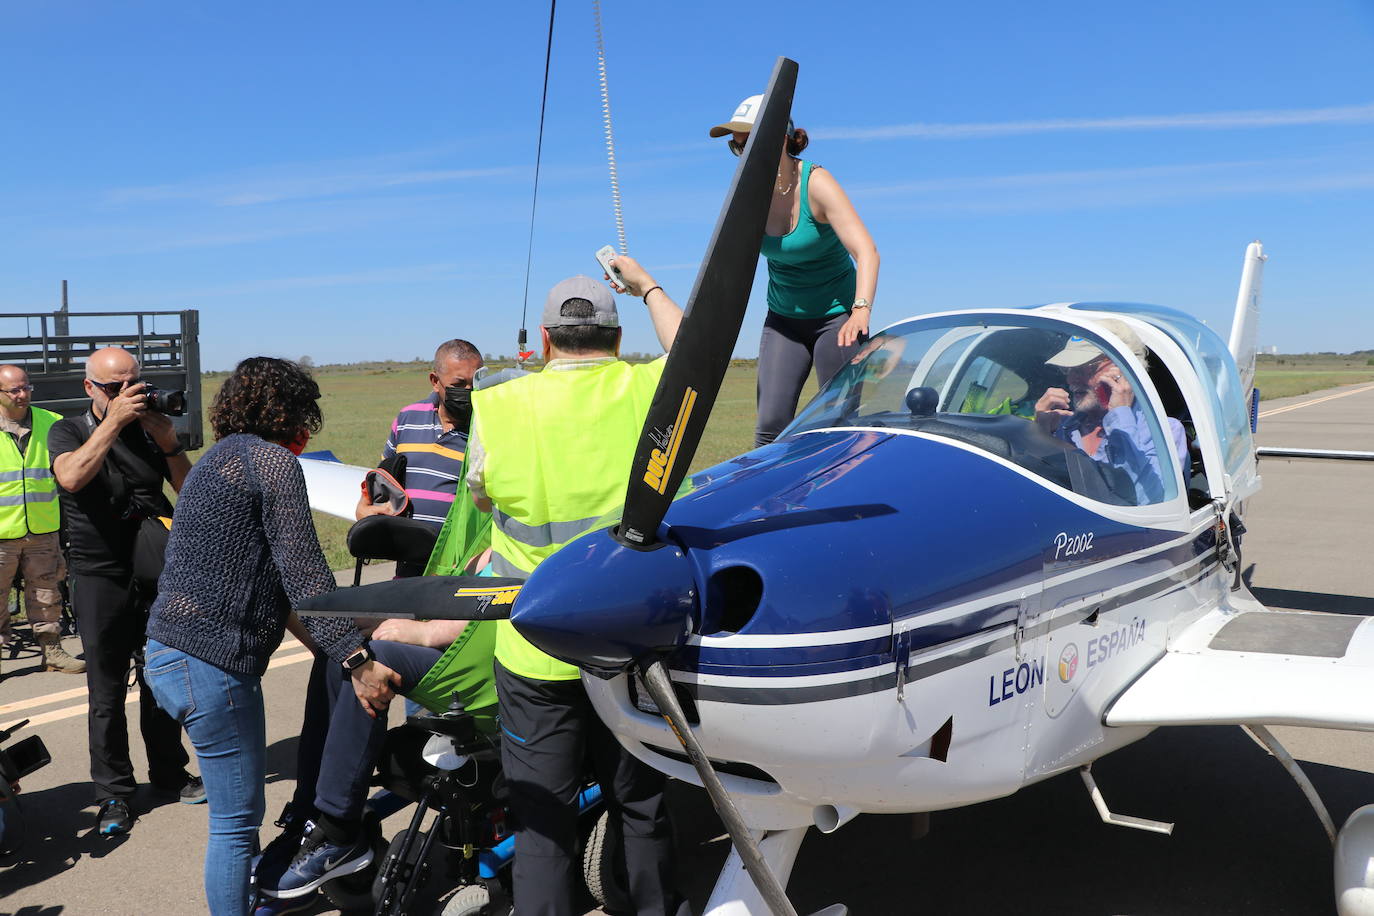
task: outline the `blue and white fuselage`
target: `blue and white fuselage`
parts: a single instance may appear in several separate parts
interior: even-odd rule
[[[700,717],[699,736],[751,823],[768,830],[810,824],[819,805],[871,812],[935,810],[997,797],[1143,737],[1150,729],[1109,729],[1101,723],[1103,706],[1165,650],[1170,621],[1216,604],[1223,590],[1211,522],[1174,528],[1131,525],[1067,498],[1016,467],[950,441],[911,432],[874,429],[813,431],[767,447],[697,476],[698,490],[678,499],[668,517],[668,537],[682,546],[712,613],[749,615],[737,632],[726,632],[712,619],[673,656],[670,668]],[[594,701],[632,751],[665,772],[690,781],[695,776],[661,719],[636,707],[628,679],[586,679]]]
[[[1219,559],[1217,518],[1232,486],[1253,490],[1254,462],[1248,427],[1238,448],[1223,447],[1221,402],[1234,378],[1206,378],[1207,371],[1227,372],[1220,340],[1186,315],[1149,307],[1101,305],[938,315],[901,323],[880,334],[820,392],[779,441],[697,474],[666,516],[659,538],[671,547],[647,555],[620,548],[604,530],[575,543],[540,566],[523,592],[513,620],[538,644],[584,661],[659,646],[707,753],[752,826],[777,830],[864,812],[922,812],[988,799],[1082,764],[1147,734],[1149,727],[1109,728],[1103,714],[1117,696],[1168,649],[1170,635],[1224,603],[1230,580]],[[1134,444],[1104,440],[1096,456],[1054,434],[1034,407],[1045,391],[1071,384],[1051,357],[1086,339],[1130,384]],[[633,676],[585,679],[598,710],[633,753],[676,777],[693,780],[693,770]],[[1110,332],[1124,325],[1154,354],[1147,360]],[[1190,451],[1179,454],[1170,430],[1185,425]],[[623,644],[612,652],[593,645],[612,634]]]

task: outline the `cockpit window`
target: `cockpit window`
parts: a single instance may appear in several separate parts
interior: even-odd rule
[[[917,319],[872,338],[799,415],[782,435],[834,427],[872,427],[908,430],[958,441],[1014,463],[1060,487],[1111,505],[1150,505],[1174,498],[1178,491],[1175,467],[1187,459],[1186,440],[1178,421],[1157,418],[1145,393],[1149,382],[1139,380],[1105,342],[1062,322],[1030,316],[988,316],[989,324],[952,324]]]

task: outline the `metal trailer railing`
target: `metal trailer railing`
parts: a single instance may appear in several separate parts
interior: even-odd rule
[[[78,414],[91,403],[83,388],[86,361],[95,350],[112,346],[124,348],[140,362],[142,379],[161,389],[185,389],[188,407],[184,416],[171,418],[181,440],[188,449],[200,449],[204,443],[201,396],[198,310],[174,311],[26,312],[0,313],[0,363],[25,367],[35,388],[33,403],[66,416]],[[159,321],[175,323],[175,330],[158,329]],[[12,333],[19,330],[22,321],[24,334]]]

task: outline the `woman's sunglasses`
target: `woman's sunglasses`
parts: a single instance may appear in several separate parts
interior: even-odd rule
[[[736,156],[741,156],[748,140],[742,142],[736,139],[732,136],[727,142],[728,149]],[[790,119],[789,119],[786,135],[789,139],[794,135],[795,129]]]

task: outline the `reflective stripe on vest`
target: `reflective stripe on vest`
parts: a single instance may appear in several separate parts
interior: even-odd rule
[[[486,456],[483,472],[485,489],[493,503],[492,568],[497,576],[527,576],[542,560],[622,506],[634,449],[665,362],[661,360],[637,366],[618,361],[582,368],[545,371],[473,393],[473,431]],[[498,625],[495,655],[514,674],[537,680],[570,680],[579,677],[577,668],[553,659],[530,644],[505,620]]]
[[[14,437],[8,434],[0,435],[0,463],[6,470],[0,472],[0,539],[14,539],[30,534],[43,534],[56,531],[61,520],[55,479],[51,470],[47,439],[50,428],[60,418],[59,414],[34,406],[31,410],[32,428],[24,455],[20,455]]]

